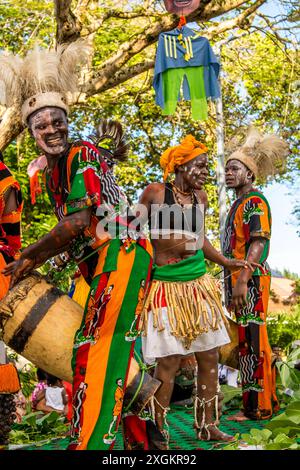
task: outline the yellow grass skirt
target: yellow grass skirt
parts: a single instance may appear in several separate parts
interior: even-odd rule
[[[215,280],[210,276],[206,274],[197,279],[185,282],[176,282],[153,280],[146,298],[141,317],[140,328],[144,335],[146,335],[148,324],[148,312],[152,311],[153,327],[158,329],[158,331],[163,331],[165,327],[162,316],[162,308],[167,306],[168,318],[171,334],[183,341],[185,347],[189,348],[191,344],[198,336],[211,330],[216,331],[224,324],[228,324],[222,308],[220,290]]]

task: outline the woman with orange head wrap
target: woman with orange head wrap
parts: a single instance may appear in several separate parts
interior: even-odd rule
[[[198,156],[202,154],[207,154],[208,149],[205,145],[195,139],[192,135],[187,135],[181,142],[178,146],[171,147],[165,151],[162,155],[160,159],[160,164],[164,172],[164,181],[166,181],[169,173],[175,173],[175,168],[188,162],[192,160]]]
[[[177,145],[166,150],[159,161],[164,172],[164,183],[152,183],[143,192],[140,201],[148,210],[151,241],[154,248],[154,267],[152,271],[152,282],[146,298],[142,315],[143,345],[143,354],[146,362],[157,361],[155,376],[163,383],[155,395],[155,419],[161,435],[152,448],[167,449],[168,439],[164,424],[173,389],[175,376],[180,366],[181,358],[194,352],[198,367],[197,387],[198,391],[195,403],[195,425],[198,439],[227,441],[233,439],[218,429],[217,393],[218,371],[218,347],[230,341],[225,325],[225,320],[216,283],[206,272],[204,256],[221,265],[225,264],[228,268],[245,266],[245,262],[233,263],[215,250],[204,237],[204,219],[207,196],[203,189],[208,174],[207,147],[190,134]],[[175,173],[174,181],[166,182],[171,173]]]

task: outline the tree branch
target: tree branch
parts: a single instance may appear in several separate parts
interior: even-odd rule
[[[7,109],[1,118],[0,131],[0,150],[2,150],[22,132],[24,128],[20,117],[18,118],[19,114],[18,110],[13,107]]]
[[[151,59],[132,66],[125,66],[129,61],[133,57],[155,42],[162,31],[168,31],[175,28],[178,23],[178,16],[158,13],[151,25],[146,27],[132,39],[120,45],[117,51],[103,63],[98,71],[85,87],[84,100],[88,97],[112,88],[143,72],[152,68],[154,63]],[[71,9],[71,0],[54,0],[55,10],[55,16],[57,23],[56,37],[58,44],[72,42],[79,38],[83,28],[81,20],[86,13],[84,7],[88,6],[90,0],[78,0],[76,11],[77,17]],[[246,3],[248,0],[201,0],[200,7],[187,18],[188,21],[206,21],[235,9]],[[257,0],[250,7],[235,18],[222,22],[218,26],[213,25],[201,34],[210,39],[235,27],[245,27],[248,17],[266,0]],[[4,114],[0,127],[0,149],[6,147],[23,129],[23,125],[17,115],[16,111],[10,109]],[[144,14],[145,18],[152,15]],[[90,39],[93,34],[88,34]]]
[[[104,87],[111,76],[135,55],[156,41],[159,35],[163,31],[167,31],[175,28],[178,23],[178,18],[174,15],[160,15],[154,24],[146,28],[131,40],[124,43],[119,47],[118,51],[114,54],[100,66],[100,70],[96,74],[91,80],[90,89],[87,94],[93,94],[100,91]],[[203,0],[200,9],[190,15],[187,19],[209,19],[220,14],[221,10],[220,2],[207,0]],[[244,0],[229,0],[222,4],[222,13],[227,12],[246,2]],[[255,11],[259,7],[267,0],[259,0],[248,9],[248,14],[244,12],[240,16],[240,23],[246,22],[246,17]],[[208,7],[212,3],[211,10],[204,12]],[[235,19],[230,22],[234,23]]]
[[[67,43],[72,42],[79,38],[82,28],[82,24],[74,14],[72,11],[70,6],[73,0],[54,0],[55,13],[56,23],[57,23],[56,38],[58,44]]]
[[[141,38],[140,41],[133,40],[130,47],[129,43],[123,44],[116,54],[105,62],[101,67],[96,76],[96,79],[91,81],[85,90],[87,97],[101,92],[120,84],[137,75],[153,67],[154,67],[154,61],[155,60],[137,64],[136,66],[123,68],[122,67],[130,58],[131,56],[136,54],[135,50],[142,48],[142,44],[146,40],[145,33],[140,33]],[[222,22],[203,31],[201,34],[209,40],[219,35],[220,34],[238,27],[242,28],[249,27],[255,17],[253,16],[251,21],[249,17],[253,15],[256,11],[266,0],[259,0],[235,18]],[[119,70],[113,73],[117,62],[119,64],[118,67]],[[148,34],[151,34],[150,30],[148,29]]]
[[[115,87],[138,75],[153,68],[154,68],[155,60],[146,60],[132,66],[125,67],[120,69],[117,73],[108,80],[101,90],[102,93],[107,90]],[[91,89],[87,91],[87,97],[91,96],[98,92],[94,89],[95,93],[91,93]]]

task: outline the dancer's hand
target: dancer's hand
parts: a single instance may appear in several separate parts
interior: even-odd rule
[[[246,281],[240,280],[238,279],[236,284],[232,292],[232,299],[231,308],[235,310],[235,312],[237,312],[247,305],[247,292],[248,290]]]
[[[28,258],[22,257],[19,258],[19,259],[8,264],[2,271],[2,273],[6,276],[11,276],[10,284],[10,288],[11,288],[16,284],[19,279],[23,277],[27,274],[33,269],[34,269],[36,265],[36,261],[37,260]]]
[[[239,270],[242,268],[249,269],[253,272],[254,272],[256,268],[261,266],[260,264],[252,261],[236,259],[227,259],[224,267],[231,271],[234,271]]]

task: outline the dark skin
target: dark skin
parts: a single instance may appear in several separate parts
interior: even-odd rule
[[[253,190],[253,173],[241,162],[237,160],[230,160],[226,165],[225,174],[226,185],[228,189],[235,189],[236,197],[239,198]],[[252,271],[244,269],[239,275],[232,294],[232,308],[237,312],[247,304],[247,284],[252,275]],[[252,239],[247,256],[247,260],[251,263],[257,263],[258,264],[264,249],[266,241],[265,239],[258,237]]]
[[[182,204],[192,204],[191,190],[193,189],[199,203],[207,207],[207,195],[203,189],[208,173],[207,154],[203,154],[177,168],[175,176],[175,186],[188,195],[181,195]],[[159,266],[178,262],[194,254],[199,248],[195,242],[192,249],[190,245],[191,239],[184,236],[180,239],[176,239],[171,233],[168,239],[152,239],[154,250],[154,261]],[[218,347],[208,351],[195,353],[198,366],[198,392],[199,398],[207,400],[215,395],[218,381]],[[181,355],[173,355],[157,359],[155,377],[161,380],[162,384],[155,396],[160,404],[164,407],[168,407],[169,405],[174,385],[174,378],[180,366]],[[212,247],[209,241],[205,238],[203,249],[205,257],[231,270],[248,267],[251,273],[254,267],[249,263],[245,263],[245,260],[229,260]],[[165,185],[161,183],[152,183],[144,190],[139,202],[147,207],[148,213],[152,204],[162,204],[164,200]],[[211,424],[209,429],[212,440],[233,440],[232,436],[222,433],[215,424]],[[163,414],[160,406],[156,403],[156,420],[159,430],[163,430]],[[212,423],[214,419],[214,406],[206,407],[206,423]],[[189,241],[189,247],[185,247]]]
[[[207,154],[202,154],[178,168],[175,177],[175,184],[182,192],[188,192],[193,189],[199,203],[204,205],[205,209],[208,207],[207,193],[202,189],[208,175],[208,171]],[[177,262],[194,254],[198,248],[195,243],[194,249],[186,249],[186,244],[192,240],[184,236],[180,240],[176,239],[171,233],[169,239],[152,239],[155,255],[155,263],[159,266],[166,264],[173,260]],[[255,267],[243,260],[229,260],[213,247],[205,236],[203,248],[205,258],[211,261],[225,267],[230,270],[239,269],[247,267],[251,270]],[[145,189],[140,198],[139,203],[145,205],[149,213],[152,204],[163,204],[164,201],[165,187],[164,183],[152,183]],[[191,193],[186,196],[181,196],[184,204],[192,204],[192,198]]]
[[[5,215],[17,210],[18,204],[17,206],[16,192],[14,188],[10,188],[4,193],[5,207],[3,213]]]
[[[11,275],[10,287],[27,274],[33,269],[38,267],[45,263],[48,259],[68,249],[69,243],[86,229],[90,224],[92,208],[88,208],[65,217],[46,235],[36,242],[23,250],[19,259],[7,265],[3,271],[6,276]],[[47,170],[50,175],[60,158],[64,157],[69,148],[68,139],[68,126],[66,114],[62,109],[51,107],[40,109],[29,117],[29,130],[37,145],[47,158]]]

